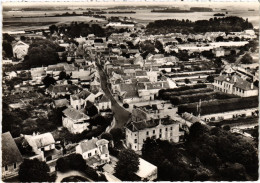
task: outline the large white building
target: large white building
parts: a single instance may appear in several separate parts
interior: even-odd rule
[[[215,90],[216,90],[230,94],[238,95],[239,96],[244,97],[257,96],[258,94],[258,89],[254,84],[247,81],[248,80],[243,80],[243,79],[236,75],[231,76],[227,75],[221,75],[217,77],[214,80],[213,86]]]
[[[166,140],[177,143],[179,140],[180,133],[179,131],[180,123],[169,118],[169,117],[165,117],[167,118],[146,120],[136,122],[134,121],[129,122],[126,126],[126,146],[135,151],[139,151],[142,149],[144,142],[147,138],[152,138]]]

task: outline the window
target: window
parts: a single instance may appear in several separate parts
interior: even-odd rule
[[[155,130],[153,130],[153,134],[155,134]]]
[[[93,154],[90,153],[88,153],[88,157],[89,157]]]
[[[169,130],[167,129],[166,127],[165,131]]]
[[[171,130],[174,128],[170,127],[170,131]]]
[[[17,165],[16,167],[16,163],[14,163],[14,169],[16,169]]]
[[[160,129],[160,132],[162,132],[162,129]]]
[[[162,138],[162,135],[160,133],[159,138]]]
[[[149,131],[148,132],[147,130],[146,135],[149,135]]]
[[[6,164],[5,169],[5,171],[8,171],[8,166]]]
[[[137,134],[134,135],[137,136]]]
[[[137,143],[137,139],[136,140],[135,138],[134,143]]]
[[[171,131],[170,136],[172,136],[172,132]]]

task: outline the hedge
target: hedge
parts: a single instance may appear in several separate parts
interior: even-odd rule
[[[201,104],[201,110],[200,114],[202,115],[218,113],[230,111],[246,109],[250,108],[254,108],[258,107],[258,96],[252,96],[254,97],[240,98],[235,98],[223,100],[207,101],[203,101]],[[186,112],[195,114],[196,116],[197,114],[197,104],[199,103],[194,103],[190,104],[183,104],[178,106],[178,113],[182,114],[182,113]]]
[[[170,98],[171,97],[184,95],[188,95],[202,93],[212,92],[214,90],[210,88],[200,88],[198,89],[194,89],[182,91],[176,92],[166,92],[162,94],[159,97],[164,100],[169,100]]]
[[[196,84],[198,85],[187,86],[183,86],[178,88],[170,89],[163,89],[159,91],[159,97],[163,97],[161,96],[166,92],[172,92],[170,93],[176,92],[180,92],[189,90],[193,90],[198,89],[207,88],[207,85],[205,84]]]
[[[202,92],[200,93],[188,95],[176,96],[170,96],[169,99],[173,105],[177,105],[189,103],[199,102],[201,99],[201,101],[205,101],[219,99],[219,100],[223,99],[238,98],[238,96],[224,93],[218,92],[212,92],[204,93],[206,92]]]

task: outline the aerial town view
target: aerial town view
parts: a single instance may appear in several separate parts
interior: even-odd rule
[[[203,2],[205,3],[139,1],[123,2],[108,0],[96,2],[6,2],[2,4],[2,130],[1,138],[2,158],[2,182],[99,182],[148,181],[257,181],[259,175],[258,171],[259,67],[259,5],[257,1],[248,3],[244,2],[223,3]]]

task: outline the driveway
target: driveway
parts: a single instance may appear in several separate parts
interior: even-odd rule
[[[78,171],[72,170],[73,171],[69,171],[64,173],[57,171],[57,177],[55,181],[56,182],[60,182],[65,178],[67,177],[78,176],[83,178],[90,182],[96,182],[86,177],[84,173],[83,175],[83,173]]]
[[[117,102],[112,95],[109,89],[108,88],[107,77],[103,70],[99,67],[98,68],[100,76],[101,83],[101,87],[107,97],[111,100],[112,110],[113,111],[115,115],[114,115],[116,120],[115,123],[114,128],[123,128],[126,123],[130,118],[130,115],[131,113],[127,111],[117,103]]]

